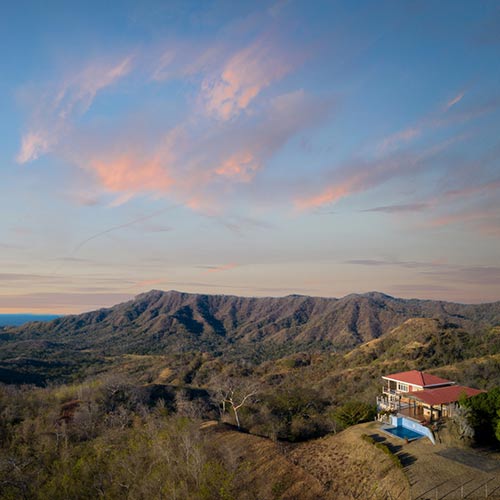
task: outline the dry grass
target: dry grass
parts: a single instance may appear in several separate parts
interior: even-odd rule
[[[373,423],[353,427],[339,434],[295,445],[285,445],[273,442],[267,439],[219,428],[214,434],[214,443],[218,449],[222,449],[226,457],[231,457],[242,478],[245,494],[241,499],[284,499],[311,500],[323,499],[327,500],[358,499],[363,500],[394,499],[405,500],[409,499],[409,484],[402,469],[398,468],[383,452],[361,438],[364,433],[371,434]]]
[[[237,496],[241,500],[267,500],[275,499],[298,500],[315,500],[323,498],[334,498],[327,495],[325,489],[315,477],[300,467],[293,464],[287,457],[280,445],[268,439],[242,433],[219,426],[213,435],[213,444],[224,456],[226,461],[230,461],[237,472],[238,482],[238,488],[242,493]]]
[[[172,372],[173,373],[171,368],[167,367],[167,368],[162,369],[158,376],[156,380],[156,383],[164,383],[172,376]]]
[[[373,422],[352,427],[336,435],[301,444],[294,449],[291,456],[295,463],[310,471],[330,492],[331,498],[340,499],[409,499],[409,484],[402,469],[398,468],[388,456],[371,444],[361,438],[362,434],[371,435],[377,427]]]

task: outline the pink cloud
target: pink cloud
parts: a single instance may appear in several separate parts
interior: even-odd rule
[[[259,169],[260,165],[253,154],[247,151],[243,151],[231,156],[220,165],[215,171],[217,175],[231,178],[247,182],[252,178],[255,171]]]
[[[104,159],[95,159],[90,162],[89,167],[94,172],[104,189],[109,192],[164,192],[169,190],[174,182],[160,162],[156,159],[144,160],[133,155],[123,154],[108,160]]]
[[[463,98],[465,94],[465,91],[462,91],[449,101],[447,102],[445,106],[445,110],[447,110],[459,103]]]
[[[389,136],[382,141],[378,147],[378,149],[382,152],[396,147],[403,143],[406,143],[417,137],[421,135],[422,129],[418,126],[414,126],[395,133]]]
[[[333,180],[325,182],[326,186],[309,196],[303,196],[295,198],[295,206],[300,210],[306,210],[316,208],[333,203],[353,194],[363,192],[397,178],[406,176],[426,168],[430,160],[454,142],[461,139],[459,136],[443,142],[417,153],[393,153],[383,158],[370,161],[362,161],[358,163],[346,164],[330,172],[328,176]]]
[[[484,205],[473,208],[465,208],[453,213],[443,214],[430,219],[426,224],[427,227],[439,228],[447,226],[456,226],[462,229],[466,229],[481,233],[488,236],[496,237],[500,236],[500,213],[495,204],[487,206]]]
[[[88,110],[99,91],[111,85],[128,74],[132,67],[132,56],[128,56],[117,64],[112,64],[100,62],[94,62],[86,66],[83,70],[67,79],[58,91],[56,96],[51,103],[54,113],[61,118],[65,119],[71,116],[73,112],[77,111],[83,114]]]
[[[116,139],[97,138],[93,141],[86,141],[73,156],[80,166],[89,173],[104,192],[118,195],[112,205],[121,204],[137,194],[146,194],[157,196],[167,196],[194,210],[209,213],[219,213],[222,205],[228,203],[232,194],[240,192],[253,181],[257,172],[265,167],[268,160],[298,131],[313,126],[325,117],[331,107],[332,102],[313,99],[300,90],[279,96],[269,101],[269,107],[253,116],[253,121],[237,120],[229,124],[220,122],[208,128],[203,120],[200,124],[187,121],[159,137],[153,139],[145,133],[126,134]]]
[[[446,112],[461,101],[465,95],[465,91],[462,91],[446,103],[420,119],[413,125],[390,135],[381,141],[377,146],[377,150],[383,153],[388,150],[395,149],[404,144],[408,143],[426,133],[434,129],[450,125],[456,121],[457,117],[444,117]],[[466,121],[478,116],[477,112],[467,113],[463,116],[458,117],[459,120]]]
[[[211,46],[191,44],[186,42],[171,41],[168,45],[162,52],[154,66],[151,77],[152,81],[162,82],[174,79],[190,77],[212,70],[220,65],[220,61],[226,58],[229,51],[229,48],[217,43]]]
[[[50,138],[44,136],[44,131],[39,130],[34,132],[30,131],[23,135],[22,139],[21,148],[16,158],[16,161],[21,164],[25,163],[32,160],[35,160],[49,151],[51,147]]]
[[[27,132],[23,134],[20,149],[16,157],[17,162],[22,164],[32,161],[49,152],[54,148],[70,126],[73,120],[87,112],[99,91],[111,85],[129,73],[131,69],[132,59],[130,55],[116,64],[95,62],[88,65],[81,71],[63,80],[61,85],[52,89],[41,97],[39,95],[30,120],[32,122]]]
[[[214,76],[207,77],[202,81],[201,99],[208,114],[222,120],[228,120],[234,117],[247,108],[260,92],[273,82],[282,78],[291,70],[291,65],[279,51],[265,41],[261,40],[238,52],[227,61],[221,71]]]
[[[29,130],[24,136],[17,161],[24,164],[52,151],[66,162],[77,166],[88,175],[75,176],[76,186],[70,190],[79,203],[94,203],[106,200],[105,194],[115,196],[110,205],[120,205],[137,195],[166,196],[194,210],[219,214],[219,207],[244,190],[251,192],[249,186],[277,151],[297,132],[316,125],[326,117],[332,106],[331,98],[314,99],[301,90],[267,97],[267,106],[256,107],[242,118],[240,113],[252,107],[263,91],[287,74],[295,63],[268,37],[262,37],[241,50],[220,44],[206,47],[185,45],[194,58],[187,57],[181,44],[174,44],[156,58],[157,66],[152,71],[150,58],[144,54],[127,57],[113,63],[93,62],[47,91],[33,113]],[[132,71],[132,62],[134,67],[148,70],[147,84],[179,77],[193,77],[189,82],[200,86],[198,98],[188,102],[186,113],[177,123],[168,123],[163,131],[159,120],[151,120],[152,126],[137,127],[132,116],[126,125],[119,124],[107,133],[96,122],[79,123],[79,119],[87,112],[99,93],[118,82]],[[92,189],[93,197],[81,196]],[[144,120],[146,112],[138,118]]]
[[[147,287],[156,285],[161,284],[166,282],[166,280],[160,279],[144,279],[146,280],[142,280],[135,283],[134,287]]]
[[[295,205],[300,210],[305,210],[320,207],[337,201],[347,196],[355,190],[355,180],[344,184],[329,186],[318,194],[300,199],[296,200]]]

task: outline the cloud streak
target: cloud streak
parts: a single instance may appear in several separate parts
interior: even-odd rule
[[[406,213],[417,212],[421,212],[433,205],[429,202],[419,202],[421,203],[416,203],[398,204],[374,207],[362,210],[362,212],[377,212],[391,214]]]
[[[110,227],[102,231],[96,233],[80,241],[71,251],[70,255],[66,256],[61,259],[64,262],[75,260],[75,256],[81,248],[92,241],[114,232],[137,225],[137,224],[148,221],[173,209],[175,207],[171,206],[157,211],[147,215],[142,216],[122,224]],[[63,264],[62,264],[55,269],[54,268],[53,274],[61,270]]]
[[[315,194],[297,198],[294,203],[299,210],[307,210],[335,203],[342,199],[357,193],[363,192],[392,180],[412,174],[427,167],[431,159],[436,156],[448,147],[452,141],[445,141],[439,144],[416,153],[410,152],[391,153],[383,158],[369,161],[361,161],[343,165],[329,172],[328,179],[323,183],[328,185]]]
[[[290,139],[300,132],[316,127],[328,117],[335,102],[330,98],[316,98],[307,94],[302,90],[297,90],[268,99],[266,108],[255,112],[251,117],[228,122],[217,122],[212,126],[207,126],[206,120],[194,123],[187,121],[167,131],[161,139],[151,144],[148,138],[137,134],[131,147],[127,138],[119,139],[101,151],[87,143],[78,156],[80,164],[106,193],[117,196],[112,205],[118,205],[137,195],[168,197],[197,211],[213,215],[220,212],[233,193],[251,194],[251,190],[245,190],[245,186],[251,184],[259,173]]]
[[[246,109],[264,89],[283,77],[291,70],[292,66],[287,59],[286,53],[281,53],[265,39],[261,39],[234,54],[226,63],[220,72],[203,80],[201,87],[201,98],[208,114],[222,120],[230,120]]]
[[[462,91],[445,104],[445,109],[447,110],[451,108],[460,102],[463,98],[465,94],[465,91]]]
[[[204,274],[209,274],[218,273],[231,270],[237,267],[237,264],[233,263],[227,263],[229,264],[225,264],[216,266],[201,266],[206,270],[202,273]]]
[[[61,85],[52,88],[42,96],[37,96],[34,110],[28,130],[23,135],[21,141],[21,147],[16,157],[17,162],[21,164],[32,161],[53,150],[74,120],[87,112],[98,93],[104,89],[114,84],[130,72],[132,65],[132,57],[128,56],[117,63],[111,63],[94,62],[87,65],[83,70],[66,78]]]

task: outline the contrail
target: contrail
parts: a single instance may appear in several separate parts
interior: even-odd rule
[[[109,228],[99,232],[83,240],[75,246],[71,252],[66,258],[74,257],[77,252],[85,245],[89,242],[100,237],[115,231],[129,227],[134,225],[138,223],[146,221],[158,216],[172,209],[177,207],[179,205],[173,205],[166,208],[159,210],[148,215],[143,216],[122,224],[115,226]],[[62,268],[64,264],[61,264],[52,271],[52,275],[58,272]]]

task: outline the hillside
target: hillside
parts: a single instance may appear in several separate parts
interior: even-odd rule
[[[424,359],[426,367],[445,365],[497,352],[499,334],[495,326],[500,324],[500,303],[467,305],[436,301],[399,299],[375,292],[362,295],[350,295],[340,299],[311,297],[294,295],[280,298],[247,298],[234,296],[189,294],[172,291],[153,291],[137,296],[134,300],[108,308],[78,315],[62,317],[50,322],[34,322],[17,328],[7,327],[0,329],[0,380],[39,383],[52,379],[58,380],[88,370],[100,371],[111,362],[122,364],[124,356],[143,356],[140,363],[148,365],[160,356],[181,356],[180,364],[190,364],[193,352],[207,353],[208,359],[221,357],[228,363],[245,360],[258,364],[303,352],[337,355],[337,362],[345,368],[369,365],[375,361],[398,365],[399,361],[411,362]]]
[[[80,498],[82,490],[115,498],[150,498],[163,496],[165,488],[177,498],[245,498],[252,499],[335,498],[404,498],[437,488],[424,464],[433,460],[428,443],[402,445],[378,435],[373,419],[375,398],[380,390],[381,375],[408,369],[420,369],[486,390],[500,386],[500,350],[499,303],[474,306],[431,301],[403,300],[376,293],[333,299],[296,296],[259,299],[153,291],[111,308],[40,323],[0,329],[0,383],[0,405],[0,434],[5,437],[0,451],[8,458],[0,468],[0,482],[8,486],[6,498],[16,498],[21,490],[27,498]],[[454,478],[460,473],[471,477],[469,489],[483,486],[489,477],[487,473],[475,480],[475,475],[445,458],[439,461],[449,492],[461,486]],[[373,441],[383,441],[397,455],[403,468],[379,447]],[[204,426],[216,418],[220,425]],[[231,400],[238,406],[238,421]],[[355,422],[369,423],[349,428]]]
[[[177,348],[183,350],[194,348],[215,349],[235,342],[261,344],[326,344],[337,350],[348,350],[362,343],[379,337],[411,318],[434,318],[474,331],[484,326],[500,324],[500,302],[478,305],[466,305],[436,301],[399,299],[375,292],[362,295],[350,295],[340,299],[311,297],[294,295],[280,298],[251,298],[231,296],[190,294],[173,291],[152,291],[138,296],[134,300],[108,308],[78,315],[63,317],[47,323],[32,323],[17,329],[5,329],[4,339],[27,339],[40,338],[53,341],[74,341],[84,348],[104,348],[113,353],[160,351],[165,348]]]
[[[341,433],[291,446],[273,442],[259,437],[219,428],[212,432],[212,442],[228,456],[235,456],[236,464],[251,463],[252,467],[239,476],[244,492],[238,497],[243,499],[268,498],[299,499],[336,499],[369,498],[375,499],[398,498],[402,500],[409,498],[409,485],[402,469],[397,467],[386,454],[361,438],[362,434],[372,432],[373,424],[363,424],[347,429]]]

